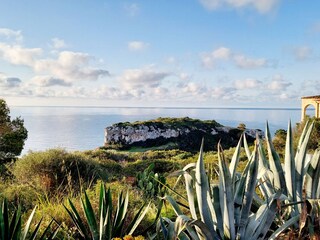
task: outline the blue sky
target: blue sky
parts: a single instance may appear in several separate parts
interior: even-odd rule
[[[320,95],[320,17],[319,13],[320,1],[278,0],[163,0],[159,1],[83,0],[54,1],[48,0],[29,0],[27,1],[5,1],[1,4],[0,27],[0,97],[5,99],[11,105],[133,106],[198,107],[300,107],[300,96]]]

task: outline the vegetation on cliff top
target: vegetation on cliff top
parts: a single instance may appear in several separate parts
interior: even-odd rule
[[[132,123],[128,122],[123,122],[114,124],[113,126],[116,127],[125,127],[132,126],[132,127],[140,125],[160,127],[160,128],[169,126],[172,128],[182,128],[184,127],[193,129],[194,128],[198,128],[204,126],[216,127],[220,127],[224,126],[220,124],[214,120],[205,120],[193,119],[188,117],[178,118],[172,118],[166,117],[168,118],[159,117],[159,118],[151,120],[143,121],[137,121]]]

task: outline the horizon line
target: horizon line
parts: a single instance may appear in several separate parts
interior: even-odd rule
[[[265,110],[263,109],[283,110],[288,110],[286,109],[296,110],[300,109],[301,111],[301,107],[182,107],[176,106],[178,107],[158,106],[82,106],[62,105],[34,105],[30,106],[26,105],[12,105],[9,107],[45,107],[52,108],[56,107],[67,108],[124,108],[128,108],[153,109],[157,109],[155,108],[162,109],[258,109]]]

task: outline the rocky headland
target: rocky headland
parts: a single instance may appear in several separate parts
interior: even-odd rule
[[[135,122],[131,123],[127,122],[114,124],[105,129],[105,147],[109,148],[124,149],[129,149],[133,147],[144,147],[142,148],[159,147],[164,146],[168,148],[176,148],[188,151],[198,151],[203,137],[205,141],[204,146],[204,150],[217,150],[217,144],[220,140],[223,148],[228,148],[236,146],[242,133],[245,131],[248,143],[253,143],[257,134],[263,137],[263,132],[258,129],[247,129],[224,126],[213,120],[207,120],[203,121],[186,117],[184,118],[160,118],[152,120],[140,122]]]

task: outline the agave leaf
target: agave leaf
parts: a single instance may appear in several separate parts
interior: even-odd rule
[[[293,148],[293,141],[292,135],[291,122],[289,121],[288,127],[286,140],[285,155],[285,164],[284,162],[285,170],[285,176],[287,191],[288,196],[291,201],[296,202],[296,198],[295,179],[295,173],[296,169],[295,168],[295,164]]]
[[[184,175],[185,180],[186,190],[188,198],[189,207],[191,215],[193,219],[198,219],[196,208],[196,202],[194,188],[193,180],[190,174],[186,173]]]
[[[31,222],[35,213],[37,206],[36,206],[33,210],[28,219],[22,235],[22,239],[25,240],[30,229]],[[33,239],[32,237],[31,239]],[[41,221],[40,222],[41,224]]]
[[[208,178],[207,177],[204,166],[203,155],[203,148],[204,140],[202,140],[199,157],[196,166],[196,172],[195,176],[196,180],[195,184],[196,186],[196,191],[199,209],[201,219],[209,228],[210,232],[214,232],[213,222],[212,215],[210,211],[211,207],[209,207],[209,204],[213,205],[212,204],[210,199]]]
[[[212,186],[212,201],[214,209],[213,214],[214,223],[217,229],[217,233],[218,231],[223,237],[223,231],[224,233],[223,226],[223,221],[221,221],[222,217],[222,214],[220,204],[220,198],[219,189],[219,185],[216,184]]]
[[[160,218],[160,226],[157,226],[157,230],[158,234],[156,235],[160,236],[160,227],[162,232],[162,233],[165,240],[169,240],[176,239],[176,235],[174,229],[174,224],[170,219],[166,218]],[[165,225],[165,221],[166,222],[168,226]]]
[[[14,212],[14,213],[11,219],[11,222],[8,218],[10,224],[9,225],[9,236],[12,238],[14,234],[16,224],[18,219],[17,214],[18,210],[17,210],[15,211]]]
[[[9,239],[9,219],[8,208],[7,201],[8,200],[4,199],[2,204],[2,208],[0,214],[0,227],[2,240]]]
[[[272,173],[269,169],[269,164],[266,157],[266,154],[262,145],[263,144],[259,144],[258,148],[259,150],[259,171],[258,178],[259,180],[262,176],[267,175],[268,177],[272,175]]]
[[[275,149],[273,145],[271,136],[268,124],[268,122],[267,121],[266,128],[266,139],[268,151],[270,170],[272,171],[273,177],[273,185],[276,190],[282,190],[286,195],[286,188],[285,179],[279,156]]]
[[[99,208],[100,218],[101,216],[104,217],[106,213],[106,210],[103,205],[105,204],[105,189],[104,184],[101,183],[100,187],[99,200]]]
[[[166,195],[165,197],[167,200],[171,205],[173,209],[177,216],[182,215],[183,215],[183,213],[180,208],[176,201],[169,195]]]
[[[220,202],[221,210],[223,217],[224,234],[227,238],[232,239],[236,238],[235,237],[234,214],[234,205],[233,186],[232,181],[227,163],[225,159],[221,145],[219,142],[218,147],[219,169],[220,177],[219,175],[220,189]]]
[[[40,226],[42,222],[43,218],[42,217],[31,234],[30,238],[29,239],[29,240],[33,240],[37,238],[36,237],[40,228]],[[21,238],[24,239],[28,239],[26,238]]]
[[[318,148],[314,153],[311,161],[305,176],[305,190],[306,188],[307,197],[313,199],[320,198],[320,197],[317,193],[319,187],[320,175],[320,151]]]
[[[263,239],[266,237],[265,236],[269,230],[272,223],[273,222],[276,215],[277,209],[277,202],[280,196],[280,192],[279,192],[274,195],[269,203],[266,208],[262,217],[262,220],[253,236],[252,235],[252,239]]]
[[[249,160],[244,169],[239,180],[239,183],[237,184],[234,199],[234,213],[235,225],[238,227],[240,223],[241,213],[242,204],[243,200],[243,196],[245,191],[245,186],[249,170],[251,162],[251,160]]]
[[[99,206],[100,212],[99,210],[100,214],[99,231],[99,240],[106,239],[106,222],[107,224],[106,219],[104,213],[105,212],[107,212],[104,209],[105,205],[103,204],[101,204],[101,200],[103,201],[103,198],[101,199],[101,188],[100,191],[100,204],[98,204],[102,206]]]
[[[122,229],[124,224],[124,220],[127,213],[128,199],[129,197],[127,192],[125,197],[123,197],[123,193],[122,191],[118,197],[118,202],[117,206],[116,215],[114,218],[113,236],[113,237],[120,236],[121,236],[122,232]]]
[[[267,239],[272,240],[278,239],[277,238],[282,232],[286,230],[292,225],[298,222],[300,217],[301,216],[297,215],[293,217],[288,220],[283,224],[279,227],[278,227],[276,231],[274,231],[272,235]]]
[[[82,237],[84,237],[86,239],[90,239],[90,237],[84,224],[82,219],[81,219],[79,214],[75,207],[71,201],[72,200],[68,199],[69,204],[71,208],[71,210],[69,210],[64,204],[64,207],[71,218],[73,222],[76,226],[78,230]]]
[[[251,157],[251,153],[246,139],[246,134],[243,134],[243,142],[245,151],[248,159],[252,158]]]
[[[193,226],[197,227],[198,235],[199,233],[201,235],[201,239],[213,240],[214,239],[220,239],[219,234],[218,236],[217,232],[213,232],[211,233],[208,228],[202,221],[198,220],[190,220],[188,223],[189,226]]]
[[[99,232],[98,227],[93,209],[89,199],[85,191],[84,195],[84,199],[85,200],[81,199],[83,209],[90,229],[91,233],[93,239],[98,239],[99,237]]]
[[[110,205],[113,205],[111,204],[107,206],[107,210],[106,215],[104,221],[105,238],[106,239],[111,239],[112,237],[112,215]]]
[[[144,217],[148,211],[150,207],[150,203],[149,203],[146,208],[145,208],[143,212],[142,211],[145,205],[144,205],[140,208],[138,212],[135,216],[128,228],[128,234],[131,235],[132,235]]]
[[[256,145],[253,155],[252,159],[250,162],[250,166],[246,183],[243,199],[241,213],[241,218],[239,226],[239,232],[242,237],[244,234],[250,212],[256,186],[258,170],[258,162],[259,164],[258,155],[258,148]]]
[[[235,182],[236,172],[236,168],[238,164],[240,156],[242,141],[243,135],[241,135],[240,139],[234,152],[229,168],[232,180],[233,186]]]
[[[199,239],[195,231],[190,227],[188,227],[188,221],[190,220],[187,216],[183,215],[179,215],[176,219],[175,221],[174,228],[175,233],[178,237],[179,239],[184,240],[189,240],[190,238],[183,232],[188,229],[189,229],[188,233],[189,232],[192,238],[191,239],[198,240],[200,240]]]
[[[15,220],[14,225],[13,223],[14,229],[13,227],[12,232],[10,228],[11,239],[20,239],[21,233],[21,224],[22,226],[21,217],[21,213],[19,213],[18,215],[17,213],[17,218]],[[19,209],[18,210],[19,212]]]
[[[301,201],[303,196],[302,195],[303,182],[305,171],[305,163],[307,150],[307,146],[314,124],[314,122],[312,122],[309,127],[308,125],[310,124],[306,124],[300,137],[299,143],[295,157],[296,175],[295,175],[296,195],[297,201]],[[301,210],[301,206],[299,205],[298,207],[300,211]]]
[[[303,142],[307,132],[307,130],[310,125],[310,121],[308,120],[305,125],[299,139],[298,146],[298,147],[302,145]]]

